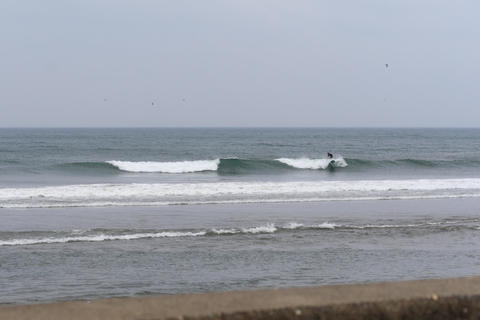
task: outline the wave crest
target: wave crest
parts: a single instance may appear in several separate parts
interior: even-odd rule
[[[275,160],[283,163],[295,168],[302,169],[311,169],[315,170],[322,169],[326,169],[330,166],[337,167],[344,167],[349,166],[343,157],[338,157],[333,159],[327,159],[323,158],[319,159],[301,158],[280,158]]]
[[[230,158],[226,158],[211,160],[200,160],[182,161],[166,162],[144,161],[124,161],[114,160],[106,161],[105,164],[110,165],[122,171],[140,173],[188,173],[210,171],[216,171],[222,174],[238,174],[252,172],[264,172],[273,170],[298,169],[326,169],[330,165],[334,167],[345,167],[348,165],[344,158],[339,157],[334,159],[319,159],[299,158],[295,159],[287,158],[281,158],[273,160],[265,160]]]
[[[213,160],[197,160],[189,161],[167,162],[139,161],[141,162],[122,161],[113,160],[105,162],[114,166],[123,171],[141,173],[152,173],[156,172],[161,173],[189,173],[207,171],[216,171],[220,163],[220,159]]]

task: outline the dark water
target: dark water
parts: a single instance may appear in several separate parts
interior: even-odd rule
[[[301,286],[478,275],[480,271],[480,219],[478,198],[464,199],[409,200],[267,204],[250,204],[159,207],[42,209],[17,210],[3,209],[0,238],[35,239],[35,244],[13,244],[0,247],[0,286],[2,303],[19,303],[134,295],[184,293],[277,287]]]
[[[480,192],[480,130],[476,129],[1,129],[0,134],[0,187],[0,207],[9,208],[91,206],[159,205],[171,204],[267,202],[369,199],[398,199],[478,196]],[[326,159],[327,151],[334,154],[333,159]]]
[[[479,274],[480,268],[480,130],[476,129],[0,129],[0,303],[19,303],[134,295],[212,291],[462,276]],[[327,151],[334,154],[334,162],[326,158]]]
[[[238,129],[0,129],[0,175],[3,186],[24,185],[45,185],[59,183],[86,182],[131,182],[177,180],[195,180],[242,179],[238,176],[276,176],[282,179],[331,179],[413,177],[477,177],[480,166],[480,129],[251,129]],[[328,174],[321,160],[325,160],[327,152],[332,152],[336,158],[343,158],[349,165],[343,168],[336,166],[335,176]],[[181,161],[213,161],[221,159],[217,167]],[[173,171],[184,174],[173,177],[165,174],[173,170],[163,162],[178,162]],[[275,159],[303,160],[289,165]],[[106,163],[113,160],[124,162],[116,166]],[[142,175],[134,174],[142,171],[156,175]],[[191,172],[203,174],[190,175]],[[318,160],[310,162],[304,160]]]

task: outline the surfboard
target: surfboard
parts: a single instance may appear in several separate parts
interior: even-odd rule
[[[328,169],[332,170],[335,169],[335,160],[332,159],[329,163],[328,165]]]

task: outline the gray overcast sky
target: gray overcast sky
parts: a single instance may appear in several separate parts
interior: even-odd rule
[[[0,0],[0,126],[355,126],[480,126],[480,1],[356,0],[309,1],[257,0],[171,0]]]

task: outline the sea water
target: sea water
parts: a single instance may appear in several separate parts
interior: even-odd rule
[[[21,303],[149,294],[163,294],[363,282],[475,275],[480,271],[480,129],[263,129],[259,128],[219,129],[204,128],[153,129],[0,129],[0,303]],[[333,153],[333,159],[326,158],[327,152]]]

